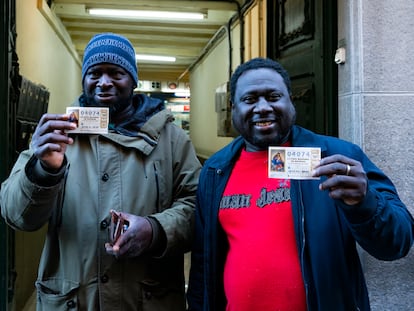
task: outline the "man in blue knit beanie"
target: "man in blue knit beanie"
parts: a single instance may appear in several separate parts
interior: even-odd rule
[[[82,81],[84,93],[80,100],[80,106],[108,106],[111,113],[111,127],[117,126],[117,123],[130,123],[127,127],[124,125],[116,130],[123,132],[128,129],[129,131],[133,130],[137,132],[136,126],[140,126],[144,120],[141,120],[139,123],[131,122],[123,116],[118,121],[119,112],[130,106],[130,98],[138,83],[137,67],[134,48],[128,39],[117,34],[109,33],[98,34],[91,38],[84,51],[82,70]],[[89,86],[88,79],[93,76],[88,73],[98,65],[112,66],[116,68],[122,68],[130,77],[133,84],[123,89],[127,93],[122,93],[111,105],[103,104],[103,99],[96,100],[98,95],[89,92],[88,87]],[[163,109],[163,102],[141,95],[141,99],[147,102],[145,106],[146,110],[150,104],[154,112]],[[152,113],[148,115],[142,115],[141,113],[135,117],[145,118],[149,117]],[[142,104],[141,108],[145,108]]]
[[[134,48],[128,39],[119,35],[111,33],[102,33],[94,36],[87,45],[84,51],[82,70],[82,81],[83,81],[87,70],[92,66],[101,63],[109,63],[120,66],[130,74],[136,86],[138,82],[137,68]]]
[[[75,106],[109,107],[109,134],[68,134],[67,130],[76,129],[68,114],[43,114],[33,135],[30,149],[21,153],[8,179],[1,185],[0,202],[2,215],[10,226],[17,230],[34,231],[48,224],[48,231],[36,281],[38,310],[132,310],[186,310],[183,255],[190,249],[193,221],[193,212],[200,168],[200,164],[187,134],[173,123],[173,117],[160,100],[134,93],[138,80],[134,47],[127,38],[113,33],[103,33],[93,37],[85,48],[82,70],[82,93]]]

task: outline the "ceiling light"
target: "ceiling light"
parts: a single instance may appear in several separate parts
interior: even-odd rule
[[[147,55],[143,54],[136,54],[136,60],[145,61],[164,62],[175,62],[176,60],[176,58],[175,57],[167,56]]]
[[[126,18],[133,18],[156,19],[182,19],[201,20],[205,18],[205,15],[201,13],[179,12],[157,11],[135,10],[127,10],[105,9],[88,9],[89,15],[95,15],[115,17]]]
[[[176,92],[175,91],[174,96],[179,97],[190,97],[190,91],[178,91],[180,92]]]

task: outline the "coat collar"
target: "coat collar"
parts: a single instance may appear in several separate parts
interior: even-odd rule
[[[133,97],[133,101],[137,108],[134,116],[123,125],[120,126],[126,130],[114,128],[110,130],[108,134],[100,135],[124,147],[137,149],[146,155],[149,155],[158,143],[160,134],[166,123],[173,121],[173,116],[170,110],[165,109],[162,100],[146,96],[145,94],[135,94]],[[82,94],[72,106],[84,106],[84,97]]]
[[[103,134],[102,136],[118,144],[128,148],[132,148],[136,149],[140,151],[146,155],[149,155],[154,149],[157,146],[161,132],[167,123],[172,122],[173,118],[172,113],[168,110],[164,109],[154,115],[141,127],[136,136],[126,136],[115,132],[111,132],[107,134]]]

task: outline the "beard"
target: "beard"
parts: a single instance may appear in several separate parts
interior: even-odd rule
[[[280,146],[287,142],[289,140],[289,136],[291,131],[291,128],[290,128],[285,132],[281,133],[274,139],[270,141],[266,140],[262,141],[256,141],[255,143],[259,146],[263,148],[268,148],[268,147],[273,145]]]
[[[237,121],[241,120],[235,120],[235,116],[233,114],[233,125],[236,130],[250,145],[255,146],[259,150],[264,150],[270,146],[277,146],[286,143],[289,139],[292,127],[296,121],[296,108],[292,105],[284,114],[279,114],[277,117],[277,124],[275,125],[276,129],[272,132],[264,133],[258,133],[254,131],[253,127],[245,125],[248,121],[244,123]]]
[[[257,147],[258,149],[263,150],[267,149],[270,146],[280,146],[287,142],[289,139],[290,134],[292,125],[290,126],[282,132],[280,132],[274,137],[264,137],[253,135],[254,136],[245,137],[246,140],[252,145]]]

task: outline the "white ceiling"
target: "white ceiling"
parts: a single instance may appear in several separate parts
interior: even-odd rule
[[[237,16],[238,9],[245,0],[229,1],[203,1],[141,0],[53,0],[51,9],[59,17],[70,36],[81,59],[86,44],[94,34],[102,32],[114,32],[125,36],[130,39],[138,54],[145,54],[173,56],[177,59],[174,64],[162,63],[145,63],[141,60],[138,64],[140,80],[173,81],[177,80],[188,81],[188,69],[203,52],[214,36],[223,26],[227,26],[232,17]],[[147,10],[190,12],[202,12],[208,17],[201,21],[189,21],[143,20],[120,19],[91,16],[86,12],[90,8],[101,8]]]

